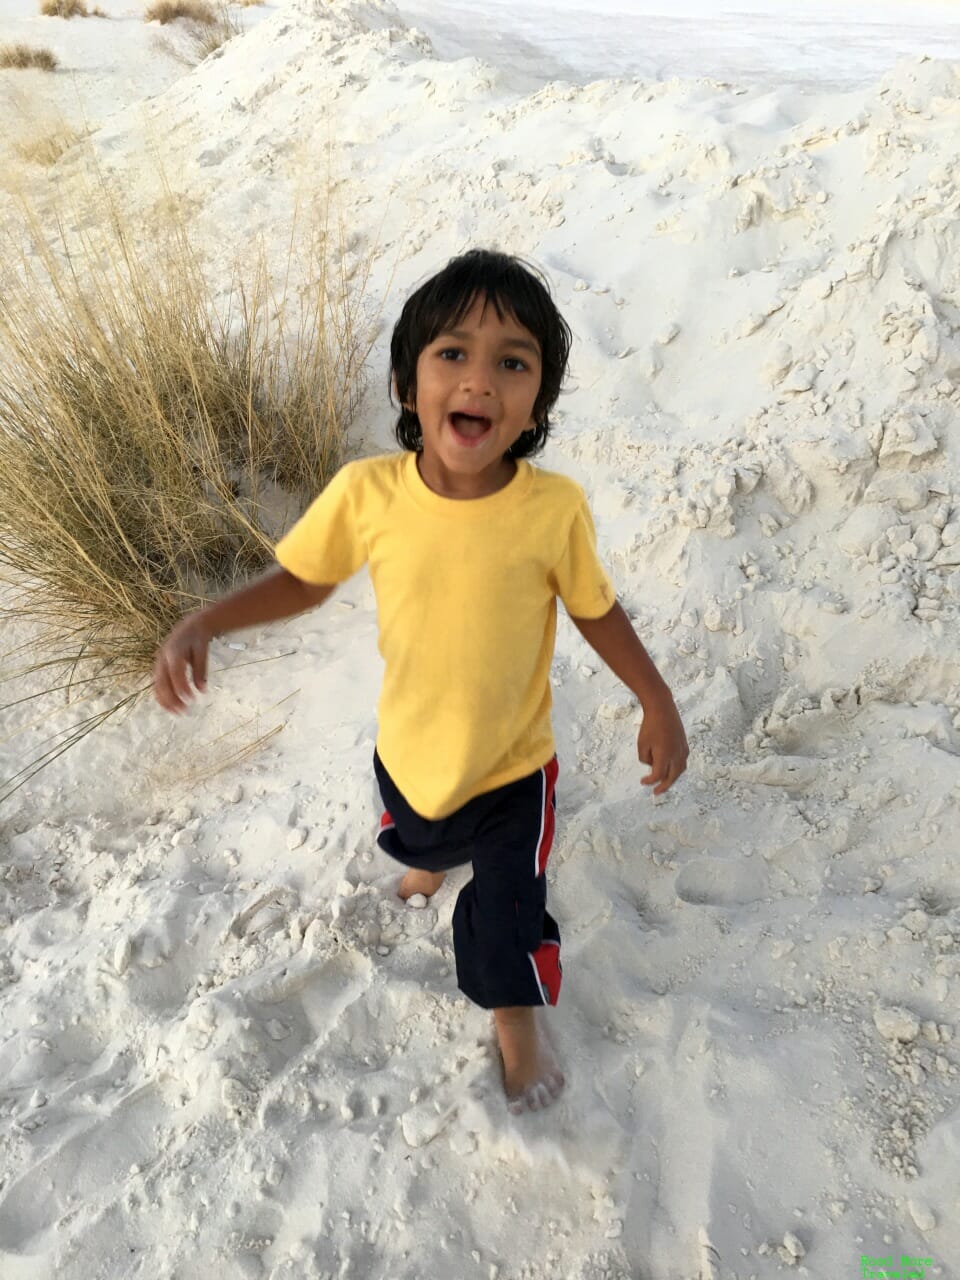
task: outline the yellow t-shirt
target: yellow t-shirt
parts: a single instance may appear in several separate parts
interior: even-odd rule
[[[518,460],[516,473],[504,488],[481,499],[453,500],[432,492],[419,474],[416,453],[407,451],[350,462],[341,469],[276,547],[277,562],[294,575],[316,585],[346,581],[367,561],[377,601],[379,649],[386,665],[379,704],[377,748],[385,767],[413,809],[427,820],[445,817],[476,796],[534,772],[554,755],[549,676],[555,640],[557,595],[573,617],[598,618],[614,607],[615,592],[597,556],[595,528],[583,490],[571,479]]]

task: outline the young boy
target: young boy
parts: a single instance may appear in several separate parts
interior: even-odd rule
[[[471,1000],[493,1012],[511,1111],[548,1106],[565,1083],[535,1010],[557,1002],[561,979],[559,929],[546,908],[545,869],[553,838],[558,768],[551,725],[549,673],[554,647],[558,595],[583,636],[642,704],[638,752],[656,796],[666,791],[685,769],[688,747],[674,700],[621,608],[597,555],[593,521],[582,489],[563,475],[535,468],[524,459],[542,448],[567,366],[571,335],[542,281],[515,257],[477,249],[453,260],[408,299],[391,338],[391,377],[402,410],[395,432],[404,452],[357,460],[343,467],[276,548],[277,569],[179,622],[156,655],[155,696],[169,712],[183,711],[196,689],[204,690],[210,638],[294,615],[321,603],[367,562],[377,599],[380,652],[386,662],[373,764],[385,807],[377,843],[407,867],[399,896],[433,895],[449,868],[471,862],[474,876],[458,897],[453,923],[458,985]]]

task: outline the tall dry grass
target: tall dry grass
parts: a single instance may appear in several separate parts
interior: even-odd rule
[[[178,38],[156,37],[156,46],[185,66],[194,67],[232,38],[242,34],[244,29],[242,21],[232,13],[226,2],[212,5],[205,0],[156,0],[144,15],[147,21],[156,20],[163,25],[182,18],[182,33]]]
[[[70,19],[76,16],[83,17],[91,16],[83,0],[40,0],[39,11],[42,16],[60,17],[66,19]]]
[[[117,700],[76,726],[0,788],[1,800],[56,755],[140,695],[158,642],[178,617],[268,565],[276,537],[337,469],[362,390],[369,340],[361,332],[360,311],[366,274],[359,288],[348,286],[331,262],[343,259],[342,228],[331,231],[328,199],[322,222],[292,231],[282,292],[277,293],[262,253],[236,269],[222,307],[183,222],[174,224],[148,252],[136,244],[129,220],[110,202],[102,210],[105,232],[71,234],[62,218],[50,238],[30,207],[22,207],[23,235],[6,243],[0,260],[10,265],[0,287],[0,575],[14,593],[0,615],[39,628],[40,639],[7,675],[40,675],[43,691],[120,688]],[[298,295],[290,284],[294,243],[310,244],[314,275]]]
[[[37,69],[49,72],[54,71],[59,64],[56,55],[48,49],[30,46],[22,43],[0,45],[0,69]]]
[[[144,12],[144,21],[155,21],[163,25],[181,19],[209,25],[215,21],[216,13],[214,6],[206,0],[152,0]]]
[[[68,20],[74,17],[92,17],[107,18],[110,16],[97,5],[91,10],[87,8],[83,0],[40,0],[39,11],[42,16],[60,17]]]
[[[56,163],[68,150],[82,142],[86,134],[78,131],[66,122],[62,121],[56,124],[49,124],[45,130],[35,131],[13,144],[14,150],[20,159],[28,163],[47,167]]]

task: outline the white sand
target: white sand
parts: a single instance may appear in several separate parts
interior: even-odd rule
[[[3,860],[0,949],[0,1273],[4,1280],[247,1277],[377,1280],[761,1280],[790,1271],[827,1280],[859,1276],[861,1255],[931,1257],[926,1276],[951,1276],[960,1262],[959,1023],[960,879],[956,864],[960,771],[960,431],[960,68],[941,62],[905,62],[870,88],[847,94],[620,80],[527,93],[481,61],[444,62],[380,0],[294,1],[190,75],[167,68],[168,90],[103,119],[96,149],[145,209],[157,195],[143,158],[147,133],[158,133],[215,262],[261,228],[281,264],[295,189],[321,178],[329,125],[338,140],[354,266],[377,248],[369,295],[378,306],[394,271],[355,451],[393,447],[386,383],[388,333],[405,294],[457,251],[482,243],[526,254],[545,267],[576,337],[570,386],[543,462],[587,487],[610,573],[685,714],[692,751],[688,774],[658,802],[639,783],[635,707],[566,620],[555,661],[560,815],[549,893],[564,932],[565,988],[552,1024],[570,1084],[547,1114],[512,1118],[503,1103],[487,1017],[456,993],[449,925],[462,871],[419,911],[394,897],[400,873],[373,849],[379,806],[371,769],[379,672],[372,590],[364,572],[312,616],[217,646],[211,695],[179,722],[148,704],[58,761],[0,813]],[[282,723],[284,731],[248,763],[203,781],[228,745]],[[4,777],[17,769],[49,724],[0,748]],[[81,162],[68,154],[53,174],[65,182]]]
[[[482,22],[471,0],[398,0],[398,10],[429,35],[443,58],[475,54],[510,69],[524,80],[560,78],[583,84],[595,79],[626,75],[660,79],[705,76],[774,87],[802,84],[814,89],[863,87],[877,80],[898,57],[925,55],[946,58],[960,57],[960,3],[956,0],[523,0],[484,0]]]

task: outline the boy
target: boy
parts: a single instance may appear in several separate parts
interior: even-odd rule
[[[155,695],[165,709],[179,713],[192,697],[188,671],[197,690],[204,690],[210,638],[296,614],[322,603],[339,584],[368,562],[377,600],[379,646],[385,665],[374,767],[385,806],[378,836],[380,847],[408,867],[399,896],[435,894],[449,868],[471,861],[474,876],[458,897],[453,922],[458,984],[470,1000],[493,1011],[508,1103],[513,1112],[549,1106],[565,1083],[535,1010],[557,1002],[561,978],[559,929],[546,909],[545,868],[553,838],[557,766],[550,716],[549,672],[555,637],[557,595],[590,645],[642,703],[638,758],[652,769],[641,781],[662,795],[685,770],[688,750],[681,720],[669,690],[634,632],[598,559],[593,522],[581,487],[564,476],[534,468],[525,457],[542,449],[567,365],[571,334],[540,279],[515,257],[477,249],[454,260],[407,299],[391,341],[391,381],[402,408],[395,432],[404,452],[353,461],[342,468],[275,550],[279,566],[260,579],[180,621],[156,655]]]

